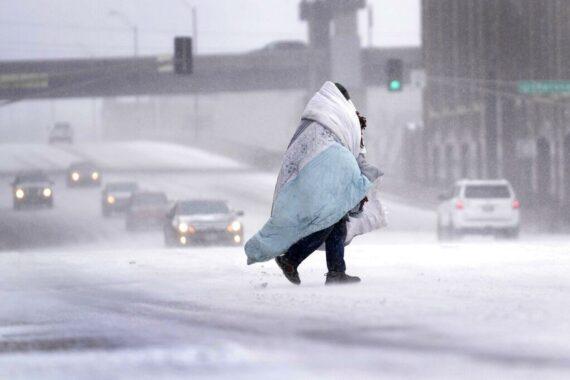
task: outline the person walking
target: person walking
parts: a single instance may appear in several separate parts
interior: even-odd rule
[[[285,153],[275,189],[271,217],[263,227],[244,245],[249,264],[266,261],[275,258],[276,263],[290,282],[297,285],[301,283],[298,267],[309,255],[324,245],[328,270],[325,285],[361,282],[360,278],[346,274],[346,264],[344,258],[345,245],[356,235],[378,227],[378,222],[359,223],[366,226],[362,231],[355,232],[347,239],[350,217],[362,212],[373,184],[381,175],[380,171],[366,162],[362,135],[367,120],[358,114],[347,90],[338,83],[326,82],[308,103],[302,115],[300,125],[296,131]]]

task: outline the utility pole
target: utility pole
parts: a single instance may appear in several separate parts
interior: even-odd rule
[[[137,57],[139,52],[138,30],[138,26],[130,21],[127,15],[121,12],[115,10],[111,10],[108,12],[108,16],[117,18],[128,28],[131,30],[133,37],[133,48],[134,56]]]
[[[369,48],[372,48],[373,46],[374,23],[374,12],[373,5],[369,3],[368,8],[368,42]]]
[[[135,25],[132,26],[133,32],[133,36],[134,56],[137,57],[138,57],[139,53],[139,49],[138,32],[138,27]]]
[[[190,10],[191,16],[192,43],[192,54],[196,57],[198,53],[198,15],[197,8],[191,4],[190,0],[182,0],[182,3]],[[193,104],[193,122],[194,134],[193,136],[194,140],[198,140],[199,136],[200,122],[200,110],[199,112],[200,104],[200,100],[198,91],[194,91],[192,96]]]
[[[193,51],[194,55],[197,55],[198,51],[198,16],[196,7],[192,7],[192,27],[193,47]]]

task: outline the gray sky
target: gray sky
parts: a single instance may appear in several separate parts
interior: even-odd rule
[[[140,31],[139,36],[140,54],[153,54],[170,53],[173,36],[178,34],[189,35],[191,28],[190,3],[198,9],[199,53],[236,52],[254,49],[274,40],[285,39],[306,39],[306,25],[298,19],[298,0],[40,0],[0,0],[0,60],[49,58],[83,56],[117,56],[133,54],[133,34],[122,21],[107,14],[111,9],[125,14],[130,23],[138,25]],[[420,0],[367,0],[374,8],[375,33],[373,37],[375,46],[420,45]],[[367,15],[361,11],[360,20],[362,44],[367,45]]]

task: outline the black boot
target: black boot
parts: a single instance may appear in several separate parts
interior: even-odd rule
[[[350,276],[343,272],[339,272],[331,271],[326,274],[326,278],[325,285],[347,284],[356,283],[360,282],[361,280],[359,277],[355,276]]]
[[[301,281],[296,267],[292,264],[289,261],[285,256],[279,256],[275,258],[275,261],[280,268],[287,279],[292,283],[296,285],[300,285]]]

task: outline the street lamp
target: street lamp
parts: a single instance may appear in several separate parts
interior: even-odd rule
[[[111,10],[107,13],[109,17],[114,17],[118,19],[128,28],[132,30],[133,36],[134,56],[137,57],[138,55],[138,28],[135,24],[131,23],[129,19],[124,13],[115,10]]]
[[[184,5],[190,10],[191,14],[191,20],[193,44],[193,54],[195,55],[197,54],[198,44],[198,28],[197,11],[196,7],[191,4],[190,1],[186,0],[181,0]]]

